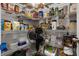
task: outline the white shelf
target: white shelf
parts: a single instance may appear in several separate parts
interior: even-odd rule
[[[11,31],[13,30],[9,31],[2,31],[2,33],[0,34],[6,33],[4,34],[9,34],[13,33],[14,34],[23,33],[27,33],[29,31],[19,31],[21,30],[17,31]]]
[[[21,16],[25,18],[26,19],[30,19],[35,21],[36,20],[37,21],[41,19],[47,19],[53,17],[53,16],[42,17],[34,18],[29,18],[23,14],[19,14],[18,12],[18,14],[14,13],[9,14],[12,15],[15,16],[13,15],[17,16]],[[5,13],[7,12],[7,11],[3,9],[0,10]],[[10,13],[6,13],[8,14]],[[10,19],[9,21],[11,21]]]
[[[7,56],[11,54],[16,51],[21,49],[27,47],[27,45],[22,45],[24,46],[17,46],[16,48],[8,50],[8,51],[1,53],[2,56]]]
[[[66,30],[47,30],[50,32],[69,32]]]
[[[18,14],[18,16],[24,17],[26,19],[30,19],[35,21],[36,20],[47,19],[53,17],[53,16],[42,17],[34,18],[29,18],[23,14]]]
[[[64,32],[62,33],[69,32],[76,32],[72,30],[48,30],[46,31],[53,32],[61,32],[59,33]]]

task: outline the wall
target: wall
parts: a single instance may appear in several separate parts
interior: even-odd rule
[[[77,36],[79,40],[79,3],[77,6]],[[79,41],[77,44],[77,56],[79,56]]]
[[[0,7],[0,45],[1,43],[1,5]],[[1,54],[1,49],[0,51],[0,56]]]

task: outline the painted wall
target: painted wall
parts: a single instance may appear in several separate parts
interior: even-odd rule
[[[77,36],[79,40],[79,4],[77,4]],[[77,44],[77,56],[79,56],[79,41]]]

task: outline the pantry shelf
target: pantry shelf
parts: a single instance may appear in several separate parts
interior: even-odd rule
[[[4,31],[0,34],[6,33],[4,34],[9,34],[13,33],[14,34],[23,33],[27,33],[29,31],[14,31],[10,30],[12,31]]]
[[[24,48],[24,47],[28,48],[28,46],[26,45],[23,46],[14,48],[15,49],[9,49],[8,51],[1,53],[2,56],[6,55],[5,56],[9,55],[18,50],[20,50]]]
[[[22,20],[31,20],[38,21],[44,19],[48,19],[54,16],[41,17],[35,18],[30,18],[22,14],[19,15],[19,13],[17,17],[19,17],[20,20],[22,17]]]
[[[58,32],[62,33],[60,32],[64,33],[69,32],[69,33],[74,32],[76,31],[70,30],[72,31],[68,30],[48,30],[47,31],[52,32],[56,32],[56,33]]]
[[[50,32],[68,32],[68,30],[47,30]]]
[[[38,21],[42,19],[48,19],[54,17],[52,16],[42,17],[34,18],[30,18],[24,15],[25,14],[17,13],[18,14],[14,13],[9,13],[9,11],[2,9],[1,11],[8,14],[17,16],[15,18],[19,19],[17,18],[21,19],[22,17],[22,20],[27,20],[28,19],[29,20]],[[9,21],[11,21],[10,19]]]

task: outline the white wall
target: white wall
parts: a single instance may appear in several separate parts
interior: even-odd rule
[[[77,4],[77,36],[79,40],[79,4]],[[79,57],[79,41],[77,44],[77,54]]]
[[[0,7],[0,45],[1,43],[1,5]]]
[[[1,43],[1,5],[0,7],[0,45]],[[0,56],[1,54],[1,49],[0,51]]]

